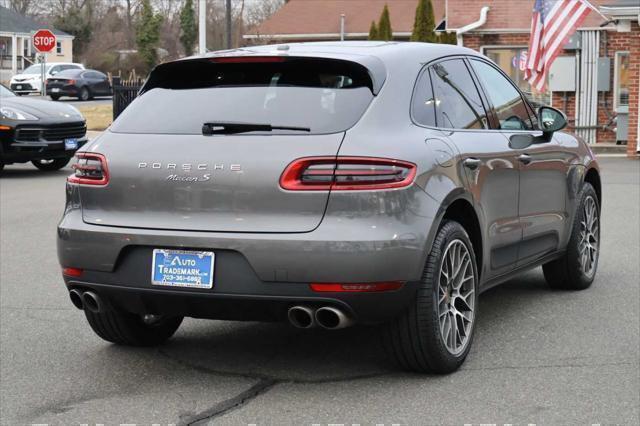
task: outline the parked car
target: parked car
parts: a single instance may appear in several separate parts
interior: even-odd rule
[[[39,169],[45,171],[55,171],[67,165],[75,152],[87,142],[85,119],[77,109],[70,105],[62,105],[47,100],[27,98],[20,98],[4,86],[0,84],[0,172],[6,164],[31,162]]]
[[[74,69],[61,72],[47,80],[47,93],[53,101],[57,100],[62,96],[76,97],[81,100],[85,101],[90,99],[95,96],[108,96],[112,95],[112,88],[109,79],[106,74],[99,71],[89,69],[83,70]]]
[[[19,95],[22,95],[41,92],[42,84],[42,70],[43,64],[35,64],[25,69],[23,72],[12,77],[10,81],[10,89]],[[48,63],[45,68],[45,80],[54,76],[63,71],[73,69],[84,69],[83,64],[73,63]]]
[[[150,75],[137,98],[102,136],[76,154],[75,173],[68,178],[66,208],[58,229],[58,256],[72,303],[82,310],[96,334],[107,341],[127,345],[158,345],[173,335],[184,316],[233,320],[289,321],[294,327],[336,329],[355,324],[380,324],[389,350],[404,368],[445,374],[458,368],[469,352],[478,320],[479,293],[541,264],[550,287],[578,290],[591,286],[599,258],[601,185],[597,161],[583,140],[560,130],[568,124],[563,113],[547,106],[535,112],[514,83],[486,57],[463,47],[418,43],[353,42],[252,47],[158,65]]]

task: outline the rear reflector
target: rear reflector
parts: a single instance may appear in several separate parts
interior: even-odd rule
[[[400,289],[403,285],[403,282],[379,282],[377,283],[347,283],[343,284],[337,283],[314,283],[310,284],[311,289],[316,292],[377,292],[392,291]]]
[[[77,162],[72,165],[74,173],[67,178],[67,182],[75,184],[87,185],[104,186],[108,184],[109,180],[109,176],[107,162],[106,158],[101,154],[84,152],[80,152],[75,155]]]
[[[280,184],[283,189],[299,191],[328,190],[375,190],[408,187],[414,180],[416,173],[416,164],[404,161],[384,158],[362,157],[307,157],[298,159],[287,166],[280,179]]]
[[[78,268],[67,267],[62,270],[63,275],[73,277],[79,277],[83,274],[83,270]]]

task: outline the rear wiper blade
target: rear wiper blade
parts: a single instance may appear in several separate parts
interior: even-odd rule
[[[202,134],[205,135],[228,134],[232,134],[259,131],[288,130],[306,132],[310,132],[311,128],[288,126],[276,126],[269,124],[252,123],[232,122],[208,122],[203,124],[202,129]]]

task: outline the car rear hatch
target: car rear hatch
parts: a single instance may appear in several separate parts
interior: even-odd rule
[[[303,191],[284,190],[279,183],[282,173],[294,160],[305,157],[336,157],[346,130],[357,122],[373,99],[373,84],[366,67],[353,62],[332,59],[263,57],[181,61],[158,67],[150,77],[141,94],[123,113],[106,133],[89,150],[104,155],[109,181],[104,185],[80,185],[84,222],[100,225],[158,229],[227,232],[308,232],[317,227],[322,220],[329,195],[327,190]]]

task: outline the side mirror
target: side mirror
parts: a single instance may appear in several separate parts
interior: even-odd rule
[[[567,119],[564,113],[554,108],[547,106],[543,106],[538,109],[538,117],[539,127],[543,132],[544,136],[550,137],[552,133],[564,129],[567,125]]]

